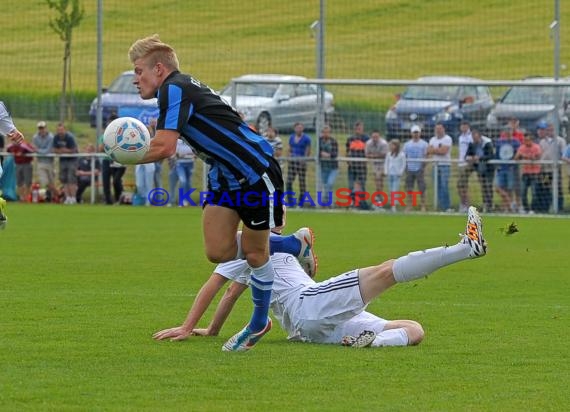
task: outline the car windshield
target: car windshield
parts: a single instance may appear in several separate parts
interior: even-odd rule
[[[116,79],[108,88],[108,92],[113,93],[139,94],[137,87],[133,83],[133,75],[122,75]]]
[[[274,96],[278,89],[278,85],[268,84],[238,84],[237,95],[244,96],[251,96],[271,98]],[[232,86],[230,85],[223,90],[222,95],[227,96],[231,96],[232,92]]]
[[[560,99],[560,88],[549,86],[515,86],[510,89],[502,99],[502,103],[513,104],[546,104],[553,105],[558,103]]]
[[[402,98],[406,99],[415,100],[451,100],[457,96],[458,86],[449,85],[435,86],[421,86],[415,85],[407,88],[405,92],[403,93]]]

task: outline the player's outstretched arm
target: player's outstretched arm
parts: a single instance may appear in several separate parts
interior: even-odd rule
[[[192,334],[193,330],[218,292],[226,282],[228,279],[216,273],[213,273],[200,290],[197,295],[188,314],[186,319],[182,325],[177,327],[165,329],[157,332],[153,334],[153,338],[157,340],[162,340],[169,339],[175,341],[183,340]]]
[[[177,141],[180,135],[176,130],[161,130],[157,130],[155,135],[151,140],[149,150],[145,155],[143,159],[137,163],[150,163],[169,158],[176,153]]]
[[[247,285],[234,281],[230,285],[224,294],[217,307],[212,320],[206,329],[194,329],[192,334],[203,336],[217,336],[222,327],[238,299],[248,287]]]

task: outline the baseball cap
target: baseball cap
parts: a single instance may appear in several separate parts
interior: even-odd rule
[[[411,128],[411,133],[418,132],[422,133],[421,132],[421,128],[417,125],[413,125]]]
[[[539,129],[544,129],[548,128],[548,125],[546,121],[541,121],[537,124],[536,128]]]
[[[40,121],[37,123],[37,127],[40,128],[45,128],[46,126],[46,122],[44,121]]]

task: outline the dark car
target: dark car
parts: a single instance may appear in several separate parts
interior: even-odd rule
[[[555,82],[554,78],[540,77],[534,77],[522,80],[530,85],[514,86],[508,89],[488,115],[486,125],[488,134],[493,137],[497,137],[512,117],[518,118],[520,127],[531,132],[535,132],[537,124],[544,121],[559,127],[559,135],[566,138],[568,133],[568,125],[570,114],[569,106],[570,100],[570,88],[565,86],[530,86],[531,83],[542,82]]]
[[[494,103],[490,90],[485,86],[463,85],[461,83],[479,80],[475,78],[447,76],[432,76],[419,78],[418,82],[443,82],[443,85],[411,85],[400,95],[396,104],[388,110],[385,117],[387,138],[409,138],[411,125],[421,126],[423,138],[433,136],[435,124],[439,122],[444,124],[447,134],[453,137],[457,137],[459,133],[459,126],[462,120],[468,120],[473,127],[484,127],[487,116],[492,108]]]
[[[141,120],[144,124],[148,124],[150,118],[158,118],[158,107],[156,98],[144,100],[140,97],[138,90],[133,83],[134,77],[134,71],[125,71],[111,83],[108,89],[104,89],[101,96],[103,125],[107,124],[110,115],[114,112],[120,117],[133,117]],[[96,109],[97,99],[94,99],[91,105],[89,114],[91,128],[96,126]]]

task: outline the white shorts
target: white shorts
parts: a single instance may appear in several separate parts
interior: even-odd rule
[[[363,330],[371,330],[379,334],[383,329],[388,321],[364,311],[366,307],[361,296],[359,283],[358,270],[353,270],[324,281],[305,287],[299,291],[297,307],[292,311],[294,318],[293,323],[302,340],[315,343],[341,343],[343,337],[347,335],[358,336]]]

